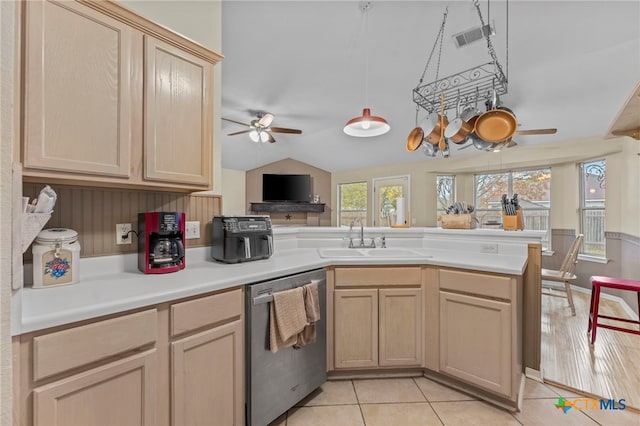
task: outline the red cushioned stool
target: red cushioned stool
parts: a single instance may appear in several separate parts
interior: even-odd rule
[[[638,297],[639,309],[640,311],[640,281],[599,276],[591,276],[592,289],[588,329],[588,333],[591,332],[591,343],[595,343],[597,327],[605,328],[628,333],[640,335],[640,330],[635,330],[599,323],[597,318],[601,318],[640,325],[640,317],[638,321],[621,318],[602,315],[598,314],[599,307],[600,293],[601,288],[609,288],[636,292]]]

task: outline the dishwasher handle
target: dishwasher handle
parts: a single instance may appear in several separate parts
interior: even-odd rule
[[[273,301],[273,295],[272,291],[267,293],[261,294],[257,296],[252,299],[252,303],[254,306],[257,305],[267,303]],[[316,282],[314,283],[319,283],[323,280],[312,280],[305,284],[302,284],[299,286],[294,287],[294,288],[310,284]]]

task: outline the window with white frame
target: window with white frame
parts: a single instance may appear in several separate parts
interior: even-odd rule
[[[542,230],[547,232],[542,240],[542,248],[549,248],[550,240],[550,220],[551,170],[547,169],[512,171],[489,174],[475,174],[475,198],[476,216],[479,222],[479,226],[487,228],[495,227],[502,222],[501,207],[501,198],[504,193],[511,199],[514,194],[518,194],[519,203],[522,209],[525,229],[530,230]]]
[[[581,251],[582,254],[597,257],[605,258],[605,197],[606,169],[604,160],[580,163],[580,233],[584,234],[583,245]]]
[[[356,182],[352,183],[344,183],[338,185],[338,226],[349,226],[354,219],[360,218],[363,224],[367,223],[368,190],[367,186],[367,182]]]
[[[455,202],[455,175],[439,175],[436,177],[437,193],[437,202],[436,206],[437,210],[437,217],[445,213],[445,209],[451,205]]]

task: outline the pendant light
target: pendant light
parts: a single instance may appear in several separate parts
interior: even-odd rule
[[[357,137],[369,137],[378,136],[386,133],[390,130],[390,126],[384,118],[377,116],[371,116],[370,108],[365,107],[361,116],[355,117],[347,122],[343,130],[345,134]],[[367,96],[368,88],[368,67],[369,57],[368,47],[366,43],[368,41],[367,30],[368,12],[372,7],[371,2],[362,2],[361,9],[364,14],[365,31],[365,97]]]

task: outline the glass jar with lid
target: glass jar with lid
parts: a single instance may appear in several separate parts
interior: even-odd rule
[[[32,247],[33,261],[33,288],[43,288],[60,285],[77,283],[79,279],[79,261],[81,248],[78,239],[78,233],[72,229],[60,228],[53,228],[43,230],[38,234]]]

